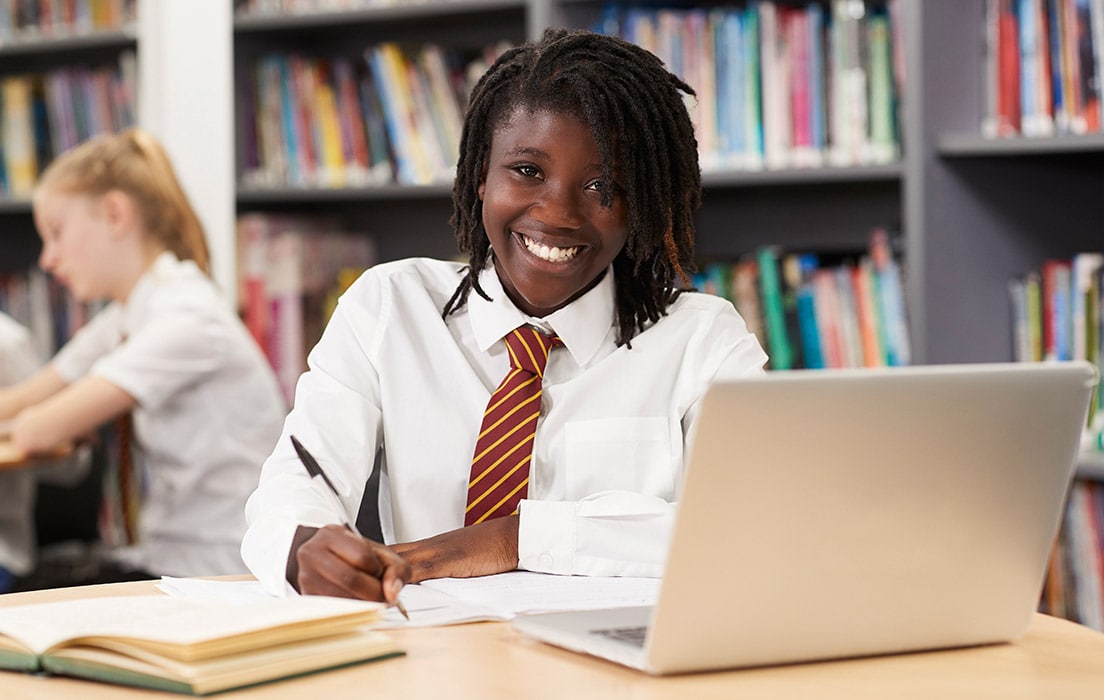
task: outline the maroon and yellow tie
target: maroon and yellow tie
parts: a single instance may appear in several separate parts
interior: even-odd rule
[[[520,500],[526,496],[535,431],[540,412],[543,373],[551,349],[563,343],[559,338],[545,335],[530,326],[521,326],[505,337],[510,357],[510,370],[490,398],[485,412],[472,463],[465,517],[465,526],[516,513]]]

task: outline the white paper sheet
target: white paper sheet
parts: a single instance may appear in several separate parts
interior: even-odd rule
[[[395,608],[388,608],[378,626],[391,628],[435,626],[490,620],[508,620],[519,614],[540,612],[648,605],[653,605],[657,599],[660,580],[651,578],[561,576],[520,571],[463,579],[435,579],[405,586],[399,596],[411,617],[408,623]],[[257,581],[218,581],[164,577],[158,587],[170,595],[191,596],[230,601],[244,601],[268,596]]]

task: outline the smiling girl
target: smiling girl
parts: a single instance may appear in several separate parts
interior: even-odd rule
[[[653,55],[621,40],[591,33],[549,30],[540,41],[506,52],[478,82],[469,102],[453,194],[453,227],[467,265],[417,258],[371,268],[345,295],[310,359],[280,439],[246,508],[250,525],[241,551],[247,564],[267,589],[393,600],[404,582],[492,574],[517,568],[562,574],[660,576],[687,448],[701,399],[712,380],[761,372],[767,356],[728,301],[683,290],[693,259],[693,213],[701,198],[696,142],[683,97],[693,92]],[[370,495],[362,512],[379,513],[385,547],[334,524],[357,517],[373,466],[379,467],[379,502]],[[287,436],[292,433],[313,451],[340,493],[340,505],[314,489]],[[538,388],[513,426],[512,395],[533,384]],[[512,370],[519,356],[540,357],[547,366]],[[506,454],[484,468],[485,456],[507,443]],[[519,334],[530,339],[519,349],[510,338]]]

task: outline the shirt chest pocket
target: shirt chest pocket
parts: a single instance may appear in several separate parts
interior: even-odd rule
[[[567,500],[577,500],[597,492],[613,490],[629,491],[673,500],[676,463],[673,454],[667,418],[655,417],[651,418],[620,418],[571,422],[565,426]]]

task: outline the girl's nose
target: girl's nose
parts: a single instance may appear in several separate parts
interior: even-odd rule
[[[580,193],[569,187],[562,187],[551,184],[543,190],[541,197],[534,207],[531,213],[538,220],[552,227],[574,229],[580,227],[584,221],[579,199]]]

